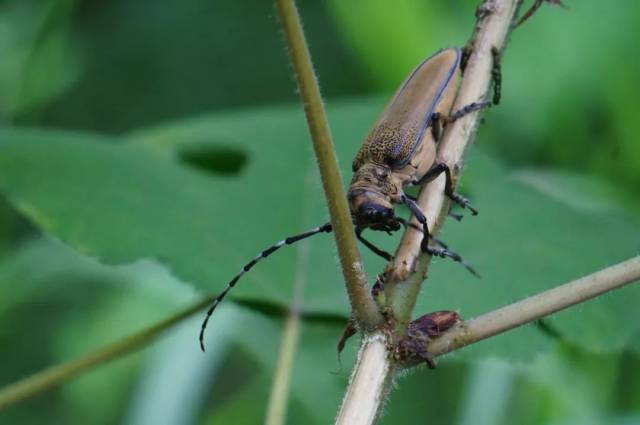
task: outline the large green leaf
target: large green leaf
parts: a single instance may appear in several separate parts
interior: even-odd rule
[[[303,117],[296,106],[217,114],[132,134],[133,145],[91,135],[7,129],[0,134],[0,190],[39,226],[79,250],[109,263],[121,263],[152,257],[163,261],[179,278],[208,293],[219,291],[240,266],[270,243],[328,220]],[[590,193],[580,194],[581,205],[547,193],[524,173],[513,171],[476,152],[471,156],[465,175],[466,189],[482,212],[479,216],[448,224],[442,237],[479,269],[484,278],[477,281],[455,263],[436,259],[417,312],[446,308],[459,310],[464,317],[473,316],[632,256],[639,250],[638,226],[600,191],[588,208],[581,208]],[[286,305],[291,297],[291,286],[296,276],[305,280],[305,311],[317,313],[348,315],[348,307],[331,237],[324,235],[308,243],[308,251],[291,249],[277,254],[255,268],[231,294],[238,299]],[[562,334],[591,349],[617,349],[626,344],[639,325],[631,319],[633,306],[640,296],[637,288],[631,287],[577,310],[559,315],[550,324]],[[348,180],[348,164],[382,103],[371,101],[333,103],[329,109],[339,157]],[[468,350],[475,355],[481,352],[521,358],[547,345],[546,336],[531,328],[524,328]],[[248,160],[236,177],[192,167],[179,160],[181,152],[213,158],[227,155],[231,149]],[[365,260],[370,275],[382,270],[383,263],[366,253]],[[396,239],[374,234],[373,239],[392,251]],[[546,170],[544,178],[553,182],[553,173]],[[594,202],[607,206],[593,209]]]

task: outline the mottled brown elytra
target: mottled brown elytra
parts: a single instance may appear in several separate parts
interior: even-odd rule
[[[420,223],[423,232],[422,251],[432,255],[450,258],[461,263],[475,275],[474,270],[463,262],[461,257],[436,239],[437,248],[429,245],[430,236],[425,216],[413,197],[405,193],[406,188],[431,181],[444,172],[446,176],[445,194],[455,202],[476,216],[477,212],[471,205],[468,200],[454,191],[449,166],[438,160],[436,146],[443,126],[454,121],[467,114],[489,106],[489,102],[472,103],[451,114],[451,110],[461,73],[461,49],[447,47],[425,60],[414,69],[397,91],[378,120],[353,161],[353,176],[348,192],[349,205],[357,238],[368,248],[381,257],[390,260],[392,255],[369,242],[361,235],[365,229],[392,232],[411,224],[403,218],[396,216],[394,208],[396,204],[405,204]],[[289,237],[264,250],[241,269],[214,300],[204,319],[200,334],[200,345],[204,351],[204,332],[209,319],[217,306],[243,275],[262,259],[267,257],[284,245],[289,245],[319,233],[332,231],[331,223],[327,223],[308,232]]]

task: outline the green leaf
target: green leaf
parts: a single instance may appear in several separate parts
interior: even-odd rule
[[[327,220],[323,197],[302,113],[295,106],[215,114],[131,134],[134,145],[93,135],[5,129],[0,135],[0,187],[10,201],[42,228],[81,251],[108,263],[123,263],[154,257],[164,262],[178,277],[207,293],[219,291],[240,267],[264,248],[290,234],[304,231]],[[638,228],[601,189],[593,200],[588,193],[579,194],[582,203],[568,202],[533,185],[519,173],[475,151],[469,159],[462,190],[472,197],[481,215],[446,224],[443,239],[479,269],[484,279],[476,280],[457,264],[436,258],[415,314],[437,309],[458,309],[464,317],[472,317],[635,255],[639,250]],[[348,315],[348,308],[330,234],[310,240],[307,266],[296,248],[285,248],[254,268],[230,294],[237,299],[287,306],[296,274],[305,280],[305,312]],[[594,350],[616,350],[626,345],[638,328],[632,310],[640,295],[636,287],[631,287],[559,316],[548,324],[575,343]],[[330,104],[330,116],[346,185],[349,177],[348,166],[382,103],[366,100]],[[487,354],[526,359],[548,345],[548,337],[533,327],[525,327],[469,349],[457,358]],[[231,150],[247,161],[223,170],[213,158]],[[383,270],[383,262],[367,253],[364,261],[371,276]],[[371,233],[372,239],[391,252],[398,239]],[[198,151],[211,157],[205,161],[193,161]],[[553,181],[553,172],[546,170],[545,179]],[[186,151],[189,163],[179,160]]]

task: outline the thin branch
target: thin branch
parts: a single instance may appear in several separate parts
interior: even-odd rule
[[[434,356],[441,355],[504,332],[591,299],[610,291],[623,287],[640,279],[640,256],[631,259],[578,279],[477,317],[463,322],[427,344],[428,351]]]
[[[361,329],[370,330],[382,322],[382,317],[370,294],[356,241],[348,205],[327,119],[300,19],[294,0],[276,0],[278,12],[284,29],[290,57],[293,65],[309,128],[327,201],[344,277],[354,317]]]
[[[295,365],[295,357],[299,343],[302,323],[301,313],[303,305],[304,292],[310,256],[310,249],[308,241],[298,246],[297,252],[296,273],[294,280],[294,294],[289,309],[289,313],[285,322],[283,335],[281,340],[277,363],[271,388],[265,421],[265,425],[284,425],[286,421],[292,373]],[[305,188],[310,189],[312,185],[312,175],[310,171],[305,177]],[[306,202],[304,217],[311,217],[311,202]]]
[[[265,425],[284,425],[286,422],[286,417],[288,402],[290,391],[290,385],[296,353],[300,335],[301,320],[299,311],[292,309],[285,323],[285,327],[280,346],[273,384],[270,392],[265,423]]]
[[[489,91],[493,64],[492,49],[503,50],[514,19],[521,4],[522,0],[486,0],[477,10],[478,21],[470,44],[471,54],[467,62],[464,77],[452,110],[457,110],[471,103],[483,100]],[[397,326],[392,336],[395,342],[404,337],[423,281],[427,273],[430,257],[421,254],[420,245],[422,233],[412,228],[408,228],[393,262],[385,275],[385,294]],[[396,368],[390,356],[381,356],[378,362],[358,362],[353,372],[348,390],[335,423],[342,425],[372,425],[380,415],[389,392]],[[456,182],[463,166],[464,153],[474,139],[481,115],[479,111],[463,117],[447,128],[438,149],[439,159],[448,165]],[[432,233],[436,235],[445,218],[450,204],[444,195],[445,177],[441,176],[424,187],[417,201],[426,216]],[[371,348],[371,344],[363,344],[360,349],[359,357],[365,356]],[[362,412],[362,405],[377,411]],[[359,382],[369,382],[368,386],[354,386]],[[380,371],[387,373],[383,379],[379,379]]]
[[[0,389],[0,410],[67,382],[76,376],[88,370],[106,363],[120,356],[131,353],[147,345],[166,330],[208,306],[212,300],[207,298],[143,330],[95,351],[81,358],[54,366],[36,373],[29,377]]]

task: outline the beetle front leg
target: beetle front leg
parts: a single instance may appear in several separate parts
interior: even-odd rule
[[[466,263],[460,255],[455,252],[448,249],[447,245],[438,239],[431,236],[428,227],[426,217],[415,201],[403,194],[401,197],[401,202],[406,205],[415,216],[418,221],[422,226],[423,238],[421,242],[421,251],[433,256],[444,258],[449,258],[459,263],[467,269],[470,273],[479,278],[481,277],[477,271],[473,267]],[[430,247],[428,243],[431,238],[441,247]],[[405,226],[410,227],[415,227],[412,223],[406,221]]]
[[[452,200],[462,207],[470,210],[473,215],[477,215],[478,211],[473,207],[468,199],[453,190],[453,183],[450,169],[446,163],[438,162],[421,178],[413,184],[418,185],[432,181],[444,172],[446,177],[445,188],[445,194]]]

